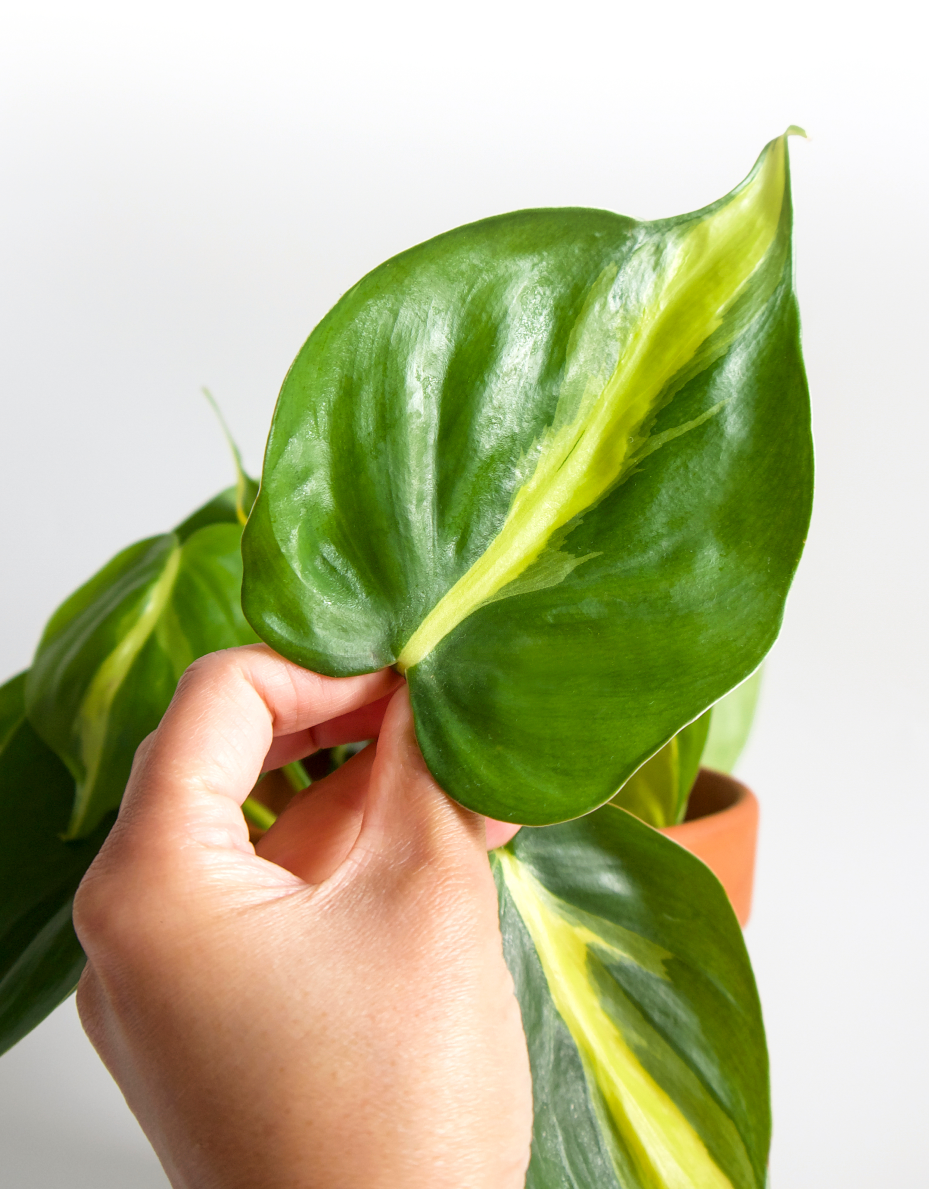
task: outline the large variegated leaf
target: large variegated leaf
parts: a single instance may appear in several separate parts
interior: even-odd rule
[[[269,439],[260,494],[245,533],[244,610],[257,632],[277,650],[312,669],[340,676],[394,664],[408,675],[421,750],[440,784],[459,801],[492,817],[539,824],[576,817],[609,799],[647,759],[755,668],[774,639],[807,527],[812,483],[808,401],[792,282],[791,223],[786,137],[770,142],[747,179],[725,198],[697,213],[649,223],[584,209],[523,211],[463,227],[412,249],[374,270],[345,295],[310,336],[284,383]]]
[[[624,811],[609,806],[566,825],[524,830],[494,855],[505,956],[514,978],[529,1048],[534,1090],[534,1140],[527,1189],[763,1189],[770,1133],[767,1054],[756,989],[738,923],[718,881],[700,861]]]
[[[137,543],[119,554],[57,610],[45,630],[26,682],[27,715],[40,736],[63,759],[77,783],[74,805],[67,831],[68,838],[85,837],[121,799],[136,747],[157,725],[185,668],[195,659],[211,651],[257,640],[241,612],[241,525],[232,488],[209,503],[175,531]]]
[[[71,903],[76,887],[107,833],[111,821],[102,822],[92,837],[75,843],[64,843],[60,836],[68,822],[74,795],[74,781],[63,764],[36,734],[25,718],[23,695],[25,673],[0,688],[0,820],[4,825],[0,840],[0,1052],[7,1050],[33,1028],[74,989],[85,960],[71,923]]]

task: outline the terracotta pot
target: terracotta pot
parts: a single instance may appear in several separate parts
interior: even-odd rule
[[[701,769],[691,794],[685,821],[679,825],[664,828],[660,831],[696,855],[712,870],[725,888],[740,923],[743,927],[749,919],[752,897],[759,812],[758,800],[747,787],[733,778],[710,769]]]

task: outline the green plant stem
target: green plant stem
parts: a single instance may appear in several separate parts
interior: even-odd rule
[[[277,821],[277,815],[250,795],[242,804],[242,812],[248,822],[257,828],[267,830]]]
[[[281,770],[292,787],[295,792],[301,792],[311,784],[312,780],[301,761],[295,761],[284,766]]]

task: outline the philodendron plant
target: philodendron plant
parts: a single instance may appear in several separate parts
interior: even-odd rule
[[[48,624],[31,667],[0,690],[0,798],[5,824],[0,882],[0,1045],[13,1045],[73,989],[84,960],[69,919],[72,893],[114,819],[135,747],[162,715],[183,669],[201,653],[261,639],[297,663],[336,677],[395,665],[408,679],[419,743],[431,772],[452,797],[480,813],[531,826],[493,854],[504,948],[519,998],[533,1072],[535,1122],[529,1189],[758,1189],[765,1184],[770,1125],[766,1050],[757,993],[738,924],[720,884],[700,861],[652,828],[681,821],[701,756],[727,768],[746,733],[761,660],[775,638],[808,523],[813,485],[809,414],[792,272],[787,134],[768,144],[747,179],[721,200],[693,214],[648,223],[586,208],[522,211],[461,227],[391,259],[355,284],[314,330],[286,377],[272,423],[260,489],[245,476],[171,532],[129,547],[63,604]],[[259,787],[243,808],[255,826],[274,820]],[[295,788],[310,780],[299,764],[287,772]]]

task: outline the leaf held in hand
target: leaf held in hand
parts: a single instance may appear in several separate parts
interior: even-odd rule
[[[573,818],[610,799],[647,759],[755,668],[775,637],[809,518],[812,483],[809,411],[792,277],[786,136],[770,142],[746,180],[725,198],[696,213],[649,223],[584,209],[523,211],[458,228],[382,264],[348,292],[312,333],[284,382],[268,443],[261,490],[245,533],[244,611],[260,636],[280,652],[314,670],[341,676],[393,664],[407,673],[420,746],[437,781],[461,803],[495,818],[538,824]]]

